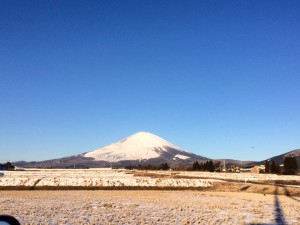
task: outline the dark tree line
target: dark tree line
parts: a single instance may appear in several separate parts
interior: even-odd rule
[[[144,165],[138,164],[140,165],[134,166],[130,165],[125,167],[125,169],[132,170],[132,169],[141,170],[169,170],[170,168],[168,164],[169,163],[163,163],[157,166],[155,165]]]
[[[296,158],[291,156],[292,157],[285,157],[284,162],[284,174],[292,175],[297,174],[298,170],[298,165],[297,160]]]
[[[279,165],[274,162],[276,161],[272,160],[271,165],[269,160],[266,160],[265,165],[265,173],[268,173],[277,174],[281,172],[280,169]]]
[[[206,161],[205,163],[199,163],[198,161],[194,162],[192,166],[189,170],[196,171],[206,171],[213,172],[220,168],[220,162],[218,162],[214,163],[211,159],[210,161]]]
[[[274,159],[273,161],[272,159],[271,164],[269,160],[267,160],[265,162],[265,173],[271,173],[275,174],[282,173],[289,175],[293,175],[297,174],[298,170],[298,165],[297,160],[295,157],[289,156],[284,158],[284,165],[283,167],[284,171],[281,171],[279,165],[275,163]]]
[[[0,169],[11,170],[12,170],[16,167],[15,166],[11,164],[13,163],[8,162],[4,164],[0,164]]]

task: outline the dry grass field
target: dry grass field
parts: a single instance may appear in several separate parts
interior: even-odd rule
[[[175,171],[137,171],[102,169],[76,170],[43,170],[9,171],[4,171],[0,177],[0,214],[7,214],[12,215],[19,219],[22,224],[300,224],[300,190],[299,186],[300,176],[284,176],[265,174],[241,174]]]
[[[15,216],[23,224],[300,224],[300,197],[295,197],[246,193],[205,192],[197,191],[129,191],[111,190],[85,191],[0,191],[0,214],[9,214]]]

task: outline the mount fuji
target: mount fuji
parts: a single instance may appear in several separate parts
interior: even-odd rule
[[[117,166],[121,166],[143,164],[148,164],[157,165],[161,163],[168,163],[172,165],[183,165],[190,164],[196,161],[205,161],[210,159],[189,152],[180,148],[177,146],[149,132],[139,132],[120,141],[96,150],[72,156],[56,159],[37,162],[18,162],[15,164],[26,167],[31,167],[35,166],[40,167],[59,167],[63,168],[68,167],[96,167]]]
[[[116,143],[110,145],[88,153],[84,154],[84,157],[89,157],[93,158],[98,161],[102,161],[117,162],[127,160],[133,161],[136,160],[140,161],[158,158],[164,155],[172,153],[174,160],[179,159],[187,159],[191,157],[188,154],[190,153],[186,151],[163,139],[153,134],[146,132],[139,132],[120,141]]]

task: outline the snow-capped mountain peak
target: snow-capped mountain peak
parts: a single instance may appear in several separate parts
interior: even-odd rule
[[[86,157],[90,157],[97,161],[102,161],[115,162],[127,160],[146,160],[160,157],[164,153],[169,153],[170,149],[183,153],[188,153],[188,152],[165,140],[151,133],[147,132],[139,132],[132,135],[118,142],[96,150],[87,153],[82,156]]]

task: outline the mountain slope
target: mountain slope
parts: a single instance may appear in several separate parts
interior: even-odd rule
[[[16,165],[27,167],[58,167],[62,168],[69,167],[96,167],[121,166],[143,164],[149,164],[156,165],[167,162],[172,165],[184,165],[190,164],[197,160],[200,161],[205,161],[210,159],[208,158],[202,157],[184,150],[173,144],[155,135],[148,132],[139,132],[124,139],[116,143],[111,144],[102,148],[89,152],[73,156],[38,162],[17,162]]]
[[[280,155],[274,156],[265,160],[260,162],[262,165],[267,160],[272,160],[270,161],[274,160],[275,163],[279,164],[283,164],[284,162],[284,158],[287,156],[292,156],[296,158],[298,163],[298,167],[300,167],[300,149],[295,149],[297,150],[293,150]]]
[[[115,162],[127,160],[146,160],[160,157],[164,153],[170,152],[170,149],[178,151],[178,155],[188,153],[188,152],[157,136],[153,134],[146,132],[140,132],[133,135],[118,142],[94,151],[84,154],[84,157],[89,157],[93,158],[98,161],[102,161]],[[188,157],[183,155],[181,158]]]

